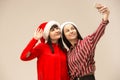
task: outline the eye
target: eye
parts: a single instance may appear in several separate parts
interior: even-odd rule
[[[65,32],[69,32],[69,29],[66,29]]]
[[[75,28],[73,27],[71,27],[71,30],[75,30]]]
[[[56,27],[56,29],[61,29],[58,27]]]
[[[54,28],[53,28],[51,29],[50,30],[50,31],[54,31]]]

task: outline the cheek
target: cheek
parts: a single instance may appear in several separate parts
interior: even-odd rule
[[[77,37],[77,32],[75,30],[75,34]]]
[[[66,32],[65,35],[66,38],[69,39],[69,33]]]
[[[51,32],[50,34],[50,38],[52,38],[53,34]]]

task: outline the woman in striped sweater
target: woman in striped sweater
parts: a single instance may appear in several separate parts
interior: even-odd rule
[[[96,31],[90,35],[89,35],[84,38],[83,39],[77,29],[77,26],[72,22],[66,22],[61,25],[63,41],[65,43],[66,47],[68,47],[69,51],[68,49],[68,55],[67,53],[68,59],[69,72],[70,74],[71,80],[95,80],[94,71],[95,73],[95,60],[94,62],[95,49],[97,44],[104,32],[107,24],[109,23],[108,19],[109,15],[110,12],[108,8],[100,4],[97,4],[96,7],[97,8],[99,12],[103,14],[103,18],[102,21]]]

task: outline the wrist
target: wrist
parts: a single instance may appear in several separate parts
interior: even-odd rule
[[[39,38],[35,36],[33,37],[35,40],[39,40]]]
[[[106,21],[108,20],[109,16],[109,14],[104,14],[103,20]]]

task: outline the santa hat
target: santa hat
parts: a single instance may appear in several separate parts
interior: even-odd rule
[[[72,22],[63,22],[65,23],[61,24],[61,33],[65,25],[70,24],[71,24],[77,28],[77,26]]]
[[[45,22],[41,24],[38,28],[42,29],[43,31],[43,36],[40,40],[42,41],[40,42],[45,42],[46,39],[47,41],[49,34],[50,28],[54,25],[58,25],[56,26],[60,27],[60,24],[58,22],[54,21],[48,21],[50,22]]]

